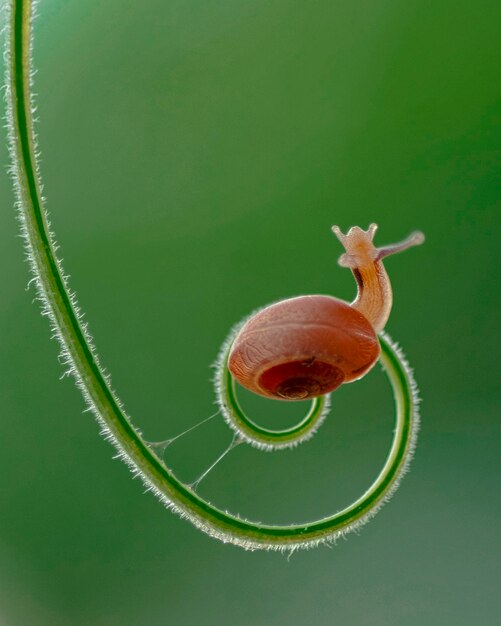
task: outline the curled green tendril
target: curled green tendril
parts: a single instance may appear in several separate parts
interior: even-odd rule
[[[332,541],[367,522],[391,496],[408,466],[413,451],[418,424],[417,393],[412,374],[399,350],[384,334],[380,335],[382,364],[392,386],[396,409],[396,423],[392,445],[384,467],[370,488],[355,502],[341,511],[322,519],[297,525],[278,526],[249,521],[221,510],[205,500],[177,479],[173,472],[156,456],[124,411],[101,366],[74,295],[69,289],[49,226],[41,192],[41,184],[37,161],[37,147],[32,118],[34,107],[31,91],[31,29],[33,6],[32,0],[8,0],[5,6],[6,42],[6,97],[11,168],[16,194],[16,203],[27,255],[43,314],[49,318],[52,329],[61,346],[61,355],[82,393],[88,408],[93,412],[105,437],[118,449],[118,455],[159,499],[165,505],[211,536],[250,549],[293,550]],[[218,368],[219,392],[225,407],[238,414],[245,427],[241,435],[250,439],[249,430],[252,423],[241,414],[229,383],[225,359]],[[280,446],[280,436],[255,427],[253,436],[269,437],[262,445]],[[324,400],[317,401],[315,414],[308,417],[310,427],[319,423]]]
[[[268,526],[246,522],[249,531],[256,526],[263,535],[268,534],[266,546],[258,543],[258,536],[249,537],[247,548],[265,547],[271,549],[293,549],[333,541],[369,521],[396,490],[400,480],[407,470],[414,451],[419,422],[417,388],[410,369],[400,350],[384,332],[379,337],[381,348],[380,361],[391,385],[395,400],[396,420],[392,444],[386,461],[378,477],[362,496],[346,508],[330,516],[301,525],[285,526]],[[318,426],[313,420],[307,422],[308,416],[298,425],[287,431],[269,431],[256,425],[245,414],[239,405],[234,392],[234,382],[227,368],[227,357],[232,340],[238,331],[234,330],[224,346],[217,364],[216,386],[218,395],[218,401],[224,412],[226,419],[239,436],[253,445],[269,451],[296,444],[312,436]],[[313,412],[314,404],[309,414]]]

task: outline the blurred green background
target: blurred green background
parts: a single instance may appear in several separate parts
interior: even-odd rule
[[[426,245],[387,261],[396,297],[388,332],[402,344],[415,370],[422,394],[422,430],[412,470],[391,503],[360,533],[332,549],[320,548],[285,558],[274,553],[250,553],[212,540],[167,511],[133,479],[102,438],[71,380],[64,379],[47,326],[32,301],[5,168],[0,178],[2,295],[0,303],[2,428],[0,451],[0,626],[315,625],[489,625],[499,623],[500,416],[499,411],[499,232],[501,207],[495,203],[496,30],[500,15],[498,2],[358,1],[222,0],[72,1],[42,0],[35,29],[36,88],[45,193],[67,273],[85,311],[101,357],[126,408],[148,439],[165,440],[212,413],[211,365],[230,326],[252,310],[276,299],[306,293],[330,293],[350,301],[356,289],[350,273],[335,264],[341,249],[329,226],[379,223],[378,243],[396,242],[417,227],[427,233]],[[238,446],[202,483],[199,492],[222,507],[267,522],[301,521],[342,508],[369,484],[384,460],[391,438],[393,413],[389,388],[380,370],[334,394],[332,414],[314,439],[292,452],[264,453]],[[227,445],[231,436],[219,417],[168,448],[167,461],[184,481],[193,481]],[[264,423],[275,426],[293,422],[305,408],[244,397],[245,406]],[[8,163],[3,139],[0,163]]]

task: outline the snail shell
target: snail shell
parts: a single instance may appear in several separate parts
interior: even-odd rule
[[[303,400],[331,392],[340,385],[360,378],[375,364],[380,352],[379,342],[372,326],[362,314],[347,303],[334,297],[319,295],[307,295],[281,301],[264,308],[245,323],[235,339],[230,352],[228,364],[229,370],[241,385],[259,395],[280,400]]]

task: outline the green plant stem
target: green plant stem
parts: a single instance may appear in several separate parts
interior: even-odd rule
[[[318,521],[294,526],[274,526],[251,522],[225,512],[205,501],[187,486],[181,483],[148,446],[123,410],[100,364],[87,329],[82,323],[75,297],[70,291],[60,263],[45,211],[36,156],[37,149],[32,117],[33,104],[31,93],[31,29],[34,4],[29,0],[9,0],[7,7],[6,92],[9,141],[18,212],[27,253],[43,314],[49,317],[55,335],[60,343],[62,356],[81,391],[89,408],[93,411],[105,435],[116,447],[120,456],[165,505],[187,518],[203,531],[225,542],[231,542],[249,549],[295,549],[333,540],[367,521],[392,494],[411,457],[417,425],[415,386],[411,374],[400,353],[385,336],[381,336],[382,362],[392,386],[396,402],[397,420],[393,443],[384,468],[372,486],[361,498],[341,512]]]

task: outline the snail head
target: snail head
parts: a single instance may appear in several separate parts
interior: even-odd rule
[[[374,262],[382,260],[385,257],[402,251],[410,247],[424,243],[424,235],[419,231],[413,232],[408,238],[401,242],[378,248],[374,247],[373,240],[378,227],[376,223],[372,223],[366,231],[357,226],[353,227],[344,235],[338,226],[332,226],[332,230],[344,247],[346,252],[340,256],[338,262],[340,266],[352,269],[362,269],[371,266]]]
[[[373,243],[374,236],[378,228],[376,224],[372,223],[366,231],[357,226],[353,227],[344,235],[338,226],[332,226],[332,230],[344,247],[346,252],[339,258],[339,265],[353,269],[371,265],[374,261],[378,259],[378,250]]]

